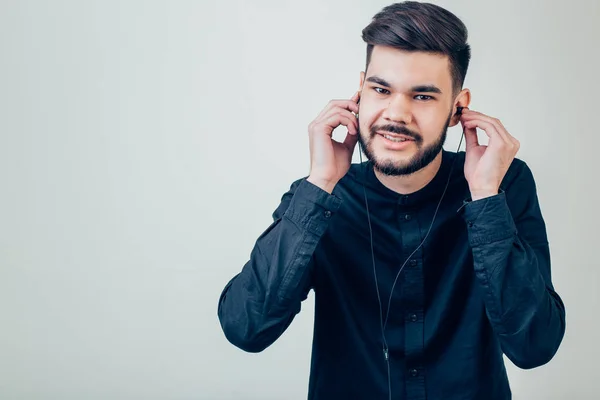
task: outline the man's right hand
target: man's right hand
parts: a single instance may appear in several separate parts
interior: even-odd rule
[[[331,194],[333,189],[340,179],[346,174],[350,167],[353,151],[358,139],[359,128],[357,117],[351,112],[358,113],[359,107],[357,103],[360,96],[358,91],[350,100],[331,100],[315,120],[308,126],[311,162],[310,173],[307,180]],[[333,140],[332,135],[334,129],[340,125],[344,125],[349,130],[343,143]]]

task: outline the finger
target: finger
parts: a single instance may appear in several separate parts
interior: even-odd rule
[[[359,125],[358,121],[356,118],[354,114],[349,111],[345,110],[341,110],[340,109],[339,114],[345,116],[349,118],[351,123],[348,127],[351,134],[355,135],[358,133]]]
[[[355,146],[358,141],[358,135],[356,134],[350,134],[349,131],[344,140],[343,145],[351,152],[353,151]]]
[[[466,118],[466,122],[470,121],[474,121],[483,120],[495,128],[495,132],[497,132],[499,138],[503,141],[503,145],[510,149],[516,154],[520,147],[520,142],[510,134],[504,127],[504,126],[498,119],[485,116],[483,117],[475,117],[475,118],[471,115],[469,120],[469,117]]]
[[[465,121],[463,124],[464,127],[470,129],[479,128],[483,130],[490,139],[490,145],[506,145],[506,141],[498,132],[495,126],[489,122],[478,119],[472,119],[474,120]]]
[[[347,127],[350,132],[351,129],[355,129],[353,122],[354,122],[355,118],[348,117],[340,114],[336,114],[331,116],[327,119],[322,122],[331,129],[327,130],[330,137],[334,129],[341,125],[343,125]]]
[[[491,117],[482,113],[470,110],[467,110],[464,114],[465,121],[475,119],[479,119],[487,122],[495,127],[498,133],[503,140],[510,143],[514,143],[511,136],[508,133],[499,119]]]
[[[477,118],[480,118],[488,121],[493,124],[496,128],[499,134],[506,143],[511,147],[517,151],[520,147],[520,143],[515,137],[511,135],[500,120],[496,118],[491,117],[479,112],[471,110],[465,110],[464,114],[466,120]]]
[[[500,120],[496,118],[492,118],[492,121],[496,127],[498,131],[508,142],[514,146],[518,146],[519,142],[518,141],[515,137],[511,135]]]
[[[345,118],[351,122],[348,125],[344,124],[349,130],[352,134],[356,134],[358,130],[358,122],[355,117],[350,111],[342,109],[335,109],[331,111],[331,114],[326,115],[322,120],[317,123],[324,123],[327,121],[329,121],[332,116],[340,116]],[[340,125],[339,122],[336,127]]]
[[[480,146],[479,145],[477,132],[475,128],[465,128],[463,123],[466,145],[465,144],[467,150],[476,147]]]
[[[357,103],[351,99],[349,100],[331,100],[327,105],[315,119],[321,119],[333,109],[338,107],[344,109],[358,113],[359,108]]]

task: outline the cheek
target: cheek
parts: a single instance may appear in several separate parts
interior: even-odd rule
[[[360,133],[365,137],[370,135],[370,129],[372,125],[372,123],[368,118],[367,116],[362,117],[364,116],[361,114],[359,114],[359,119],[358,121]]]
[[[416,115],[416,120],[420,128],[424,130],[431,130],[442,123],[440,118],[437,112],[423,112],[423,113]]]
[[[417,120],[417,126],[419,131],[426,141],[433,140],[439,136],[443,129],[445,125],[447,119],[447,115],[443,116],[426,114],[421,116]]]
[[[377,124],[377,112],[366,107],[362,106],[359,110],[359,120],[358,118],[360,132],[364,135],[370,132],[371,127]]]

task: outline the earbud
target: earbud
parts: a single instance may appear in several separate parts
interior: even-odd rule
[[[461,115],[464,107],[459,106],[458,105],[457,110],[455,115]]]

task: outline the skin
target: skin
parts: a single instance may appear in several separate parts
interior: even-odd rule
[[[402,194],[412,193],[424,187],[433,179],[441,164],[441,152],[427,165],[415,172],[403,175],[385,175],[376,166],[386,164],[401,168],[409,164],[423,154],[425,148],[438,142],[446,127],[461,123],[466,138],[466,158],[464,172],[474,201],[497,194],[500,184],[519,148],[519,142],[509,134],[498,119],[467,109],[471,99],[470,89],[454,90],[447,56],[422,52],[408,52],[384,46],[375,46],[367,71],[360,73],[359,90],[348,100],[332,100],[309,126],[309,137],[311,160],[311,170],[308,180],[330,194],[337,183],[349,169],[352,155],[359,133],[373,158],[377,178],[388,188]],[[373,127],[394,126],[395,130],[405,132],[404,136],[413,140],[401,150],[387,148],[384,138]],[[341,144],[331,138],[333,130],[342,124],[349,129],[345,139]],[[481,146],[477,140],[477,128],[483,130],[490,138],[488,146]],[[464,107],[462,115],[455,115],[458,106]]]

